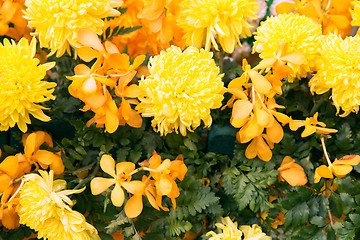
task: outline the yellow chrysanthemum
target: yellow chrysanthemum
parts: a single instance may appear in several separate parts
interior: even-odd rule
[[[355,0],[351,2],[354,7],[353,11],[351,8],[350,10],[352,18],[351,25],[354,26],[360,26],[360,1],[357,1]]]
[[[360,103],[360,87],[359,83],[360,75],[360,68],[359,64],[360,60],[360,36],[350,37],[343,39],[339,36],[335,35],[327,35],[321,42],[321,55],[319,69],[316,75],[310,80],[309,84],[311,91],[320,94],[324,93],[330,89],[332,89],[332,93],[331,97],[338,113],[341,108],[344,112],[340,116],[344,117],[353,112],[358,112]]]
[[[271,240],[272,238],[264,233],[262,231],[261,227],[256,224],[254,224],[250,227],[249,225],[244,225],[239,228],[243,233],[244,235],[244,239],[242,240]]]
[[[223,83],[221,79],[223,75],[219,75],[219,69],[212,58],[213,54],[203,49],[198,50],[196,47],[188,47],[183,53],[179,47],[172,46],[158,55],[150,59],[149,66],[150,75],[146,79],[142,79],[139,83],[140,88],[146,93],[146,97],[140,99],[141,103],[135,108],[145,117],[155,117],[152,121],[152,126],[159,131],[161,135],[180,130],[182,135],[186,135],[186,129],[191,131],[199,126],[202,120],[207,128],[213,122],[210,113],[210,109],[220,108],[223,97]]]
[[[38,59],[34,58],[36,51],[36,40],[34,37],[30,44],[27,39],[22,38],[17,45],[14,41],[4,40],[4,45],[0,44],[0,83],[0,131],[5,131],[17,124],[21,131],[26,132],[28,128],[26,124],[30,122],[29,114],[42,121],[48,121],[51,119],[43,113],[44,107],[36,104],[56,98],[51,94],[54,90],[49,88],[56,87],[56,83],[47,82],[42,80],[46,74],[46,71],[53,67],[56,63],[48,63],[40,65]]]
[[[36,29],[34,35],[38,36],[41,46],[52,50],[50,54],[57,52],[55,56],[59,57],[63,55],[65,51],[70,52],[69,44],[75,47],[79,47],[80,45],[77,39],[77,34],[79,29],[84,28],[90,29],[98,34],[102,34],[102,29],[104,25],[102,18],[119,15],[119,12],[112,8],[121,5],[121,1],[117,0],[71,0],[67,1],[59,0],[26,0],[25,4],[27,8],[24,17],[29,21],[29,25]]]
[[[293,81],[296,78],[307,77],[308,72],[312,71],[315,66],[319,46],[319,39],[322,33],[321,25],[316,23],[310,18],[291,13],[292,14],[281,14],[275,17],[271,17],[261,23],[261,26],[257,28],[257,33],[255,33],[255,40],[253,51],[260,53],[260,58],[265,59],[275,59],[285,63],[292,68],[293,72],[289,77],[289,81]]]
[[[18,212],[20,219],[20,223],[38,231],[38,238],[42,238],[52,240],[100,240],[96,229],[91,225],[87,223],[84,216],[70,208],[74,204],[67,195],[81,192],[85,189],[75,190],[64,190],[66,187],[66,181],[62,180],[54,180],[54,171],[49,172],[39,170],[40,175],[36,174],[29,174],[25,176],[23,181],[25,182],[20,191],[20,207]]]
[[[209,51],[211,42],[217,51],[219,49],[214,36],[215,34],[218,41],[224,50],[229,53],[232,53],[237,43],[241,46],[239,36],[244,37],[251,36],[251,31],[248,29],[254,27],[246,20],[259,18],[255,15],[258,10],[258,3],[254,0],[183,0],[181,3],[180,13],[177,21],[179,26],[183,29],[185,33],[184,37],[188,46],[194,46],[200,49],[205,42],[205,49]]]
[[[237,222],[232,222],[232,220],[228,217],[224,217],[226,218],[221,218],[222,223],[216,223],[215,225],[223,231],[222,233],[217,234],[213,231],[208,232],[206,235],[207,236],[211,235],[212,237],[209,238],[209,240],[218,240],[237,239],[242,239],[242,232],[238,229],[238,225]]]

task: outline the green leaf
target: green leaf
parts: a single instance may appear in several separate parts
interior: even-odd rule
[[[360,226],[360,214],[349,214],[349,217],[355,226]]]
[[[310,223],[315,225],[319,227],[319,228],[323,228],[326,224],[326,222],[324,218],[320,216],[315,216],[310,219]]]

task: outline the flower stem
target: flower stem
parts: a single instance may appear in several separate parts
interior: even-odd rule
[[[331,160],[330,160],[326,149],[324,137],[321,137],[322,149],[323,147],[324,154],[326,159],[329,166],[330,167],[332,165]]]

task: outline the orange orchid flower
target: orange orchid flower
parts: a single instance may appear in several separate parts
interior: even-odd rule
[[[42,131],[37,131],[30,134],[24,134],[22,140],[24,147],[25,154],[24,155],[28,160],[32,164],[39,164],[43,169],[47,169],[49,166],[51,170],[53,170],[55,174],[61,174],[64,170],[64,166],[62,160],[60,156],[60,152],[55,153],[45,150],[40,149],[40,146],[45,143],[49,146],[53,148],[53,143],[50,135]],[[17,157],[21,159],[20,155]]]
[[[118,207],[122,206],[126,197],[122,188],[123,188],[134,195],[126,202],[125,208],[125,212],[127,216],[131,218],[137,216],[141,213],[142,209],[142,205],[136,205],[140,202],[139,199],[142,195],[144,193],[145,185],[143,182],[135,180],[136,181],[131,181],[132,174],[136,173],[135,168],[135,164],[131,162],[121,162],[116,164],[113,158],[109,155],[103,155],[100,161],[100,166],[103,171],[114,178],[110,178],[96,177],[91,181],[90,185],[92,194],[96,195],[100,194],[106,190],[111,186],[116,184],[111,193],[111,200],[114,205]]]
[[[314,178],[314,182],[317,183],[320,181],[321,177],[326,178],[333,178],[333,174],[337,177],[341,178],[345,176],[350,172],[352,171],[353,167],[354,166],[358,165],[360,162],[360,156],[356,155],[348,155],[336,160],[328,166],[322,165],[316,168]]]
[[[156,190],[157,195],[162,196],[164,195],[170,197],[175,211],[176,206],[176,202],[175,198],[177,198],[180,194],[179,189],[175,181],[175,179],[183,180],[187,171],[187,167],[184,163],[181,155],[177,157],[174,161],[170,161],[169,159],[161,160],[161,156],[157,154],[154,149],[153,156],[148,160],[149,164],[148,168],[144,168],[145,170],[149,170],[151,177],[155,180],[155,184]],[[157,200],[158,206],[161,206],[161,197]]]
[[[2,225],[6,227],[8,229],[14,229],[20,226],[19,219],[19,217],[16,211],[17,207],[19,204],[19,200],[18,195],[19,197],[17,190],[20,186],[19,183],[15,188],[10,182],[7,186],[6,184],[5,190],[1,198],[0,207],[0,218]],[[9,200],[9,198],[12,193],[13,195]]]
[[[271,151],[274,147],[274,143],[270,141],[266,135],[262,133],[262,135],[255,137],[251,142],[246,149],[245,154],[245,155],[248,159],[252,159],[258,156],[261,160],[266,161],[267,161],[271,160],[272,156],[272,152]]]
[[[289,122],[289,126],[292,131],[296,131],[299,127],[305,126],[305,128],[301,135],[301,137],[306,137],[314,133],[323,134],[335,133],[338,131],[335,129],[325,128],[326,124],[322,122],[318,122],[317,117],[318,119],[318,112],[316,112],[313,117],[308,118],[307,117],[305,121],[301,120],[293,120],[290,116]],[[315,126],[318,125],[320,126]]]
[[[308,181],[303,168],[299,164],[295,163],[295,160],[289,156],[285,156],[282,162],[282,163],[278,169],[279,173],[279,178],[280,180],[288,182],[291,186],[300,186],[305,185]]]

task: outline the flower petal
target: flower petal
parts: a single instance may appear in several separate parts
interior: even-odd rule
[[[108,178],[96,177],[91,181],[90,185],[91,191],[93,195],[97,195],[103,192],[108,189],[111,185],[115,184],[116,180],[112,178]]]
[[[115,170],[115,162],[113,158],[110,155],[104,154],[101,158],[100,162],[100,166],[103,171],[111,176],[115,178],[116,177]]]
[[[115,206],[119,207],[123,205],[124,200],[125,196],[124,197],[124,192],[120,185],[116,183],[114,188],[111,193],[111,200],[114,206]]]
[[[139,216],[142,211],[143,207],[142,195],[134,195],[126,202],[125,207],[125,212],[127,216],[127,217],[132,218]]]

